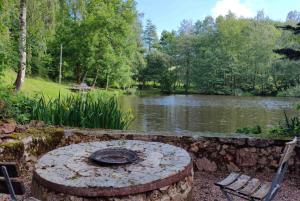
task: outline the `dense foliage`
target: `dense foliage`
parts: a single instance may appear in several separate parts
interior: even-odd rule
[[[299,38],[287,29],[298,33],[300,13],[295,11],[288,13],[286,22],[278,22],[270,19],[260,10],[255,18],[238,18],[232,12],[225,16],[220,16],[215,19],[209,16],[194,23],[185,19],[177,31],[163,31],[159,39],[156,30],[156,26],[148,19],[143,30],[141,21],[142,15],[137,12],[134,0],[41,0],[37,1],[21,0],[6,0],[0,2],[0,74],[6,67],[18,71],[20,64],[19,52],[20,44],[20,24],[21,2],[25,2],[27,13],[26,73],[30,76],[43,76],[58,82],[61,73],[63,81],[67,81],[80,83],[85,82],[90,85],[108,88],[113,87],[126,89],[138,84],[144,87],[151,85],[158,87],[165,93],[182,92],[187,93],[194,92],[206,94],[224,94],[241,95],[245,94],[262,95],[294,95],[289,88],[296,88],[300,83],[300,62],[283,59],[275,52],[299,49]]]
[[[140,38],[141,28],[137,13],[134,0],[113,0],[109,1],[105,0],[46,0],[32,1],[26,0],[27,14],[27,42],[26,47],[27,57],[26,70],[27,75],[48,77],[54,80],[58,80],[59,74],[60,53],[62,48],[62,72],[63,80],[75,81],[79,83],[84,81],[90,84],[105,87],[113,86],[126,88],[131,86],[133,82],[132,78],[134,73],[140,64],[143,63]],[[20,33],[19,24],[20,0],[0,1],[0,72],[5,68],[11,68],[17,71],[19,63],[19,42]]]
[[[221,16],[215,19],[211,17],[207,17],[202,21],[193,22],[184,20],[178,30],[170,32],[166,31],[162,32],[159,45],[154,45],[147,51],[147,66],[145,70],[141,71],[140,82],[145,83],[160,82],[162,90],[165,91],[166,86],[172,91],[197,92],[208,94],[231,94],[235,95],[239,94],[250,93],[254,95],[275,95],[279,92],[295,87],[300,83],[300,63],[297,61],[292,61],[281,59],[279,55],[275,54],[272,50],[284,47],[288,44],[290,46],[299,46],[297,38],[290,32],[277,28],[286,24],[296,25],[300,13],[290,12],[285,23],[274,21],[265,16],[261,10],[254,19],[237,18],[234,14],[230,13],[226,17]],[[169,59],[161,59],[158,65],[157,58],[152,55],[159,55]],[[143,37],[147,39],[146,44],[154,44],[154,38],[152,43],[149,43],[149,37]],[[148,26],[146,28],[151,27],[153,33],[153,26]],[[153,62],[157,63],[154,67]]]
[[[34,102],[33,100],[27,97],[23,94],[21,93],[15,94],[13,93],[13,89],[10,89],[7,87],[0,86],[0,120],[6,119],[10,119],[11,118],[16,120],[17,122],[22,123],[26,123],[31,120],[32,109]]]

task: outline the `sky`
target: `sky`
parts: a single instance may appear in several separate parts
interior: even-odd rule
[[[194,21],[203,19],[207,16],[210,15],[214,17],[221,15],[226,15],[230,10],[238,16],[241,17],[254,17],[258,11],[263,9],[266,15],[275,20],[284,21],[289,11],[294,10],[300,11],[300,0],[137,0],[137,8],[139,12],[144,14],[144,21],[150,19],[157,27],[158,34],[165,30],[177,30],[181,22],[185,19]]]

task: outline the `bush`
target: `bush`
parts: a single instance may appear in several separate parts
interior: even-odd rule
[[[284,91],[279,92],[277,95],[277,96],[282,97],[300,97],[300,85],[297,85],[297,86],[290,88]]]
[[[78,95],[72,95],[65,98],[60,97],[46,101],[43,96],[34,104],[32,112],[32,119],[41,120],[48,124],[57,125],[61,125],[78,127],[91,128],[119,129],[126,129],[129,125],[133,119],[131,113],[122,112],[115,97],[99,96],[95,96],[95,94],[82,94]]]
[[[15,119],[18,123],[26,123],[31,120],[32,107],[34,103],[35,102],[31,99],[27,98],[24,94],[20,93],[16,94],[12,88],[9,88],[1,86],[0,89],[0,119],[7,119],[11,118]]]
[[[274,128],[273,127],[270,131],[270,134],[274,135],[285,136],[300,136],[300,121],[298,117],[294,117],[290,118],[288,117],[285,111],[284,110],[285,119],[283,122],[279,122],[279,125]]]
[[[257,125],[254,127],[250,127],[238,128],[236,131],[236,133],[249,134],[261,134],[262,132],[261,126]]]

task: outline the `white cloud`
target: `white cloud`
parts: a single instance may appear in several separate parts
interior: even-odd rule
[[[215,18],[221,15],[223,16],[227,15],[229,11],[233,12],[236,16],[241,17],[251,17],[255,16],[255,14],[251,9],[249,6],[249,4],[244,4],[239,1],[241,0],[218,0],[216,4],[212,10],[212,14]]]

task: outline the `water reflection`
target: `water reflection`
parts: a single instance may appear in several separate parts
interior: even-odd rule
[[[286,110],[289,115],[296,115],[295,104],[299,103],[300,99],[292,98],[257,97],[242,97],[220,96],[184,95],[172,95],[170,96],[156,96],[150,97],[124,96],[120,98],[121,105],[125,109],[131,109],[136,118],[130,128],[131,130],[146,131],[165,131],[181,133],[190,132],[212,132],[229,133],[234,132],[236,128],[248,126],[254,126],[258,124],[266,128],[276,124],[283,119],[283,110]]]

